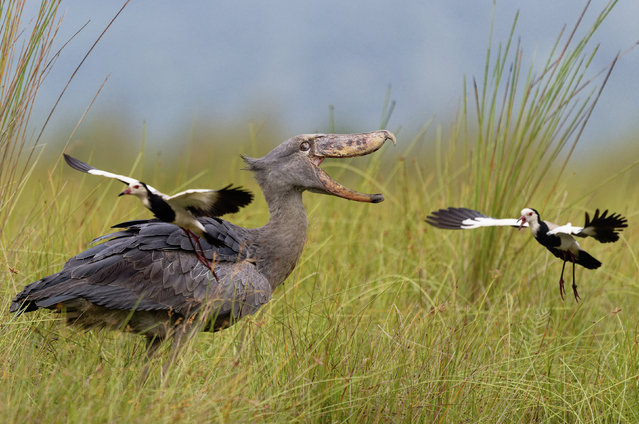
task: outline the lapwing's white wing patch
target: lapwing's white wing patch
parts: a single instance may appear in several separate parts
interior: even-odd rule
[[[435,211],[426,217],[426,222],[436,227],[446,229],[472,229],[484,227],[499,226],[503,226],[520,227],[521,220],[511,218],[501,219],[490,217],[471,209],[450,207],[448,208]],[[529,226],[526,222],[522,226]]]
[[[584,229],[585,228],[581,227],[572,226],[570,222],[568,224],[561,226],[556,227],[548,232],[547,234],[549,235],[560,234],[581,234]],[[583,234],[586,235],[590,235],[588,234]]]
[[[219,198],[219,194],[218,190],[208,189],[190,189],[175,194],[167,198],[167,200],[170,204],[186,208],[192,208],[205,210],[211,208]]]
[[[91,174],[119,180],[120,181],[128,185],[141,184],[139,180],[126,176],[98,169],[79,160],[65,153],[63,155],[68,165],[73,168],[79,171]],[[148,189],[153,192],[158,193],[156,189],[152,187],[147,185]]]
[[[504,219],[498,219],[490,217],[476,217],[478,218],[466,219],[461,222],[461,229],[471,229],[483,227],[499,226],[503,226],[520,227],[520,220],[508,218]],[[528,227],[528,223],[523,223],[522,227]]]

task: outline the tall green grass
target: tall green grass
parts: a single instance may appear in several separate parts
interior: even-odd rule
[[[558,172],[545,172],[543,159],[555,151],[557,140],[528,139],[514,124],[529,115],[512,115],[508,131],[497,122],[511,109],[544,110],[542,99],[527,107],[485,110],[482,126],[471,124],[471,113],[465,108],[449,137],[426,129],[398,149],[389,146],[367,158],[325,162],[324,169],[357,190],[385,193],[386,202],[374,205],[306,193],[310,228],[306,248],[298,266],[259,313],[218,334],[200,334],[167,372],[161,371],[166,352],[150,360],[148,379],[140,379],[147,364],[141,337],[106,331],[81,332],[63,324],[58,316],[47,311],[0,318],[0,416],[3,422],[393,422],[474,423],[637,422],[639,418],[639,360],[636,305],[639,300],[639,237],[633,227],[639,212],[639,188],[622,168],[639,152],[632,146],[619,153],[614,170],[594,157],[574,169],[579,179],[558,179]],[[115,201],[118,189],[62,166],[54,171],[35,173],[7,221],[5,238],[27,233],[23,248],[2,246],[0,265],[10,269],[1,288],[0,309],[7,311],[11,297],[26,284],[60,269],[66,259],[86,248],[86,243],[120,220],[149,216],[137,202]],[[629,216],[630,226],[616,245],[601,245],[586,239],[582,245],[604,263],[597,271],[577,269],[582,303],[560,301],[557,284],[560,263],[525,233],[507,229],[448,232],[427,227],[422,218],[431,210],[454,203],[512,217],[522,206],[537,206],[548,217],[578,223],[584,210],[605,206]],[[169,169],[162,156],[144,155],[117,172],[132,172],[171,192],[189,185],[234,182],[258,190],[248,173],[239,171],[240,161],[216,161],[218,168],[203,175],[189,173],[181,161],[202,161],[202,146],[196,158],[183,157],[176,168]],[[258,156],[282,140],[258,131],[234,153],[210,149],[208,157],[245,152]],[[257,227],[269,219],[262,197],[231,220],[241,225]],[[614,176],[615,188],[592,193],[603,173]],[[85,156],[90,164],[112,168],[105,157]],[[425,154],[428,145],[440,143],[436,159]],[[549,114],[545,122],[581,123]],[[551,124],[534,133],[561,135]],[[40,216],[26,227],[19,216]],[[566,81],[547,82],[558,93]],[[580,110],[582,106],[559,108],[557,114]],[[560,168],[569,151],[552,162]],[[597,87],[586,98],[592,106]],[[482,105],[480,83],[475,103]],[[566,138],[568,151],[576,138]],[[542,142],[551,147],[539,154]]]
[[[491,28],[483,76],[479,82],[473,78],[470,95],[465,82],[462,111],[443,157],[461,156],[466,166],[462,168],[448,166],[438,175],[445,204],[464,199],[465,205],[497,216],[515,216],[523,207],[533,207],[543,212],[554,212],[545,207],[559,203],[557,192],[567,163],[575,149],[616,62],[613,57],[608,68],[591,70],[592,60],[599,48],[591,39],[617,2],[611,2],[603,8],[590,27],[583,28],[583,19],[589,7],[588,3],[572,27],[565,27],[542,66],[532,62],[525,68],[526,56],[516,35],[517,14],[513,22],[509,38],[495,45]],[[493,247],[499,235],[499,230],[481,232],[473,237],[472,246],[481,253],[466,274],[472,286],[471,297],[476,298],[485,287],[479,282],[491,269],[499,265],[505,255]],[[466,178],[456,178],[457,174]]]
[[[36,16],[23,17],[26,4],[25,0],[0,2],[0,176],[0,234],[2,233],[8,217],[25,185],[36,159],[38,139],[32,140],[27,131],[30,115],[40,87],[52,63],[52,45],[57,29],[56,15],[60,0],[43,0]]]
[[[0,320],[0,413],[6,422],[44,421],[159,422],[259,421],[272,422],[408,422],[634,422],[639,416],[636,312],[639,239],[631,226],[639,211],[638,189],[630,183],[621,187],[628,202],[612,191],[600,200],[631,217],[631,225],[620,242],[610,246],[584,241],[585,247],[605,264],[598,271],[577,270],[583,302],[561,301],[556,286],[560,263],[523,233],[516,236],[509,247],[521,250],[481,280],[491,290],[474,302],[458,294],[466,289],[462,264],[481,254],[467,246],[466,234],[427,229],[422,222],[434,173],[420,162],[397,159],[383,163],[379,175],[362,170],[366,178],[346,178],[348,185],[367,191],[383,191],[388,199],[379,205],[352,203],[326,196],[306,195],[310,226],[308,243],[299,265],[263,311],[220,333],[199,335],[167,373],[161,370],[167,352],[152,360],[148,380],[140,380],[146,364],[143,340],[137,336],[105,331],[80,332],[66,326],[48,311]],[[49,213],[66,219],[33,229],[33,250],[16,255],[14,287],[3,286],[2,309],[7,310],[10,297],[25,284],[59,269],[66,258],[84,249],[87,241],[104,231],[110,199],[98,200],[95,182],[64,169],[59,172],[68,181]],[[255,206],[230,219],[245,226],[261,225],[268,217],[261,198]],[[120,200],[109,222],[145,216],[138,204]],[[581,184],[572,188],[578,194],[588,190],[592,182],[586,175]],[[335,161],[325,164],[331,175],[343,168]],[[252,186],[248,175],[238,174],[235,181]],[[494,249],[505,249],[506,237],[497,237]],[[101,187],[115,199],[119,187]],[[189,176],[176,174],[176,188]]]

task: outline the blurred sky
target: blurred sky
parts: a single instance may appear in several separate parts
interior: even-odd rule
[[[397,105],[388,129],[402,128],[403,136],[412,136],[430,119],[447,126],[461,99],[463,77],[482,77],[493,4],[492,0],[458,0],[438,1],[416,0],[327,0],[312,2],[285,0],[257,1],[203,1],[133,0],[110,28],[80,70],[54,116],[47,135],[61,129],[71,131],[107,75],[109,80],[89,113],[87,122],[115,115],[134,128],[142,128],[145,121],[150,144],[182,134],[194,121],[231,123],[242,126],[250,122],[275,121],[289,135],[328,129],[329,105],[335,105],[336,127],[357,131],[372,130],[378,126],[388,85]],[[495,40],[506,40],[516,10],[521,13],[516,33],[522,40],[526,55],[542,65],[563,24],[572,27],[586,2],[570,0],[505,0],[496,2]],[[35,120],[44,118],[80,60],[124,2],[97,0],[62,0],[64,18],[57,41],[64,42],[88,20],[89,24],[63,51],[40,94]],[[635,49],[618,64],[584,135],[586,144],[614,139],[636,128],[639,115],[639,49]],[[601,69],[619,52],[639,41],[639,1],[621,0],[594,38],[602,44],[592,71]],[[582,28],[589,28],[595,17],[607,2],[594,0]]]

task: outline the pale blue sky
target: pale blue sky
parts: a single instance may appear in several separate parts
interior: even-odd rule
[[[80,71],[54,117],[51,129],[72,128],[107,75],[109,80],[89,114],[89,119],[98,119],[116,110],[135,130],[146,122],[149,144],[176,136],[195,120],[226,122],[247,125],[251,121],[277,120],[287,135],[327,129],[329,105],[334,105],[338,127],[355,131],[376,129],[387,87],[392,85],[392,99],[398,102],[389,129],[401,126],[403,135],[411,136],[430,119],[447,126],[460,100],[463,76],[482,76],[493,2],[489,0],[462,1],[372,0],[307,2],[287,0],[261,1],[203,1],[133,0],[109,30]],[[522,38],[526,56],[544,59],[563,24],[573,25],[585,2],[548,0],[497,0],[495,38],[505,40],[516,10],[521,12],[517,33]],[[123,2],[96,0],[62,0],[62,10],[65,14],[58,40],[65,40],[85,22],[91,21],[85,30],[67,46],[42,90],[36,119],[49,109],[76,65]],[[613,138],[636,128],[639,115],[639,48],[620,61],[584,136],[587,143]],[[625,0],[618,4],[595,38],[601,45],[595,68],[602,68],[616,53],[639,41],[639,1]],[[606,1],[594,1],[586,19],[587,27]]]

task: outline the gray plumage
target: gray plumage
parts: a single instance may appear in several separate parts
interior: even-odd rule
[[[165,337],[201,329],[218,330],[227,327],[242,317],[253,313],[270,300],[272,292],[293,270],[301,254],[305,241],[308,224],[301,193],[306,190],[367,202],[383,201],[383,196],[357,193],[338,184],[318,167],[325,157],[346,157],[363,155],[377,150],[388,137],[394,142],[394,136],[385,130],[371,133],[351,135],[310,134],[290,138],[261,159],[243,158],[262,189],[269,208],[270,220],[265,226],[251,229],[243,228],[218,218],[198,218],[208,233],[223,243],[215,247],[202,239],[203,255],[215,265],[216,281],[208,268],[199,261],[184,232],[175,225],[157,220],[137,220],[116,225],[114,232],[95,239],[92,247],[68,260],[61,271],[26,286],[13,300],[9,311],[20,313],[42,308],[65,310],[68,322],[86,328],[101,327],[129,330],[146,335],[153,347]],[[193,318],[199,311],[204,318],[199,326],[195,326]]]

